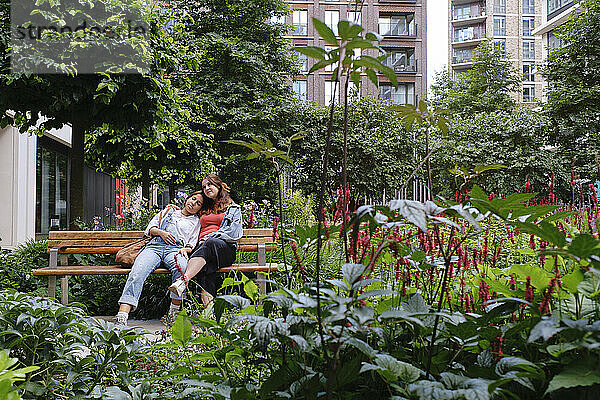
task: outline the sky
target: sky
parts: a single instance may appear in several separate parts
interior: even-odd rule
[[[427,83],[429,87],[432,83],[436,72],[440,71],[448,63],[448,0],[427,0]]]

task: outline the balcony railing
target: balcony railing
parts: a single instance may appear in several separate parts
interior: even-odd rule
[[[379,34],[383,36],[401,36],[414,37],[416,34],[416,24],[408,24],[397,23],[379,22]]]
[[[453,57],[452,60],[452,64],[460,64],[472,62],[472,57]]]
[[[463,32],[459,34],[455,33],[453,36],[453,42],[457,43],[458,42],[464,42],[472,40],[477,40],[486,38],[485,32],[475,31],[471,32],[467,31],[463,31]]]

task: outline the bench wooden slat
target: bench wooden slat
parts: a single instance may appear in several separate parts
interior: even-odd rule
[[[48,247],[92,247],[96,246],[101,247],[121,247],[141,239],[137,238],[135,239],[117,239],[109,240],[111,239],[87,240],[76,240],[72,239],[66,240],[48,240]]]
[[[139,237],[134,239],[117,239],[79,240],[72,239],[64,240],[60,240],[56,239],[48,241],[48,247],[92,247],[96,246],[101,247],[122,247],[130,243],[140,239]],[[251,238],[243,237],[237,242],[240,244],[274,244],[272,237]]]
[[[255,229],[244,229],[243,234],[244,237],[254,237],[252,236],[261,237],[271,237],[272,235],[272,229],[270,228],[257,228]]]
[[[143,235],[143,231],[49,231],[49,240],[54,240],[73,239],[77,240],[88,239],[130,239],[141,238]]]
[[[257,245],[251,245],[245,244],[247,245],[239,245],[238,247],[238,251],[251,252],[256,252],[257,250]],[[277,246],[273,244],[266,244],[265,247],[266,251],[273,251],[277,250]]]
[[[38,276],[57,276],[80,275],[127,275],[131,270],[131,268],[125,268],[118,266],[60,266],[55,269],[48,267],[38,269],[33,271],[33,275]],[[244,272],[264,272],[277,271],[278,267],[276,263],[270,263],[261,267],[255,263],[246,263],[242,264],[237,264],[217,270],[222,273],[235,271]],[[152,274],[170,274],[169,270],[165,268],[157,268]]]
[[[239,239],[238,243],[239,245],[246,244],[255,244],[253,245],[260,244],[274,244],[273,240],[271,236],[267,237],[243,237]]]
[[[123,246],[111,247],[101,246],[103,247],[75,247],[59,248],[58,253],[61,254],[116,254]],[[243,244],[238,246],[238,251],[249,252],[253,252],[257,251],[257,244]],[[267,252],[268,251],[275,251],[277,248],[277,246],[273,244],[266,244],[265,248]]]

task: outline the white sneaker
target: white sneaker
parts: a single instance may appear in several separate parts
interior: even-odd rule
[[[126,313],[122,313],[120,312],[113,318],[113,322],[117,325],[125,326],[125,328],[128,324],[128,316]]]
[[[168,287],[168,289],[179,297],[183,297],[182,296],[187,286],[183,279],[179,278],[173,284]]]

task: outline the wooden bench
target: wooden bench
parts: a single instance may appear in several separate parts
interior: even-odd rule
[[[115,254],[125,245],[143,237],[143,231],[50,231],[48,242],[48,252],[50,256],[49,267],[33,270],[33,276],[48,276],[48,296],[52,298],[56,296],[57,277],[61,280],[61,303],[68,304],[68,280],[70,275],[127,275],[131,269],[115,265],[98,265],[92,266],[68,265],[68,254]],[[241,263],[219,269],[218,272],[227,272],[236,271],[250,273],[257,273],[257,283],[260,294],[266,294],[265,273],[278,270],[277,263],[266,263],[266,252],[276,250],[276,243],[273,242],[271,229],[245,229],[242,237],[238,243],[238,252],[257,252],[257,263]],[[160,267],[152,273],[157,274],[171,274],[168,269]]]

